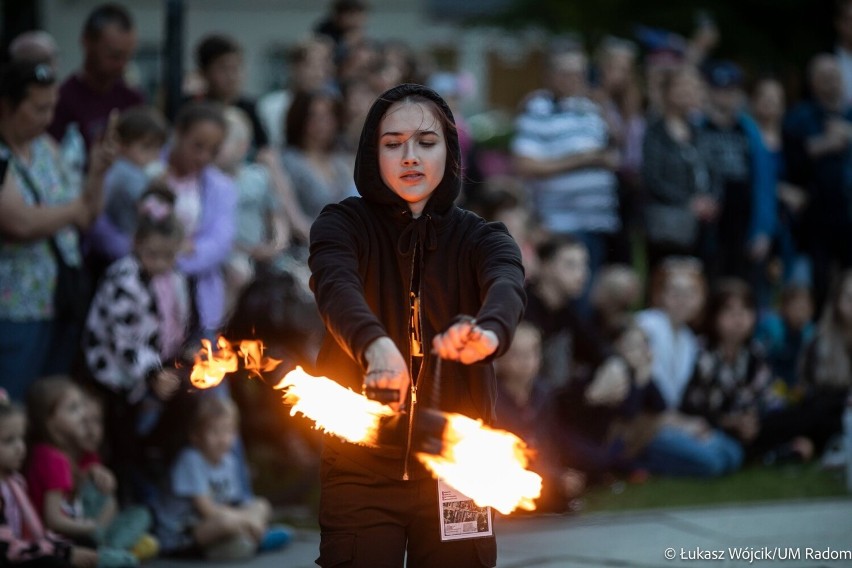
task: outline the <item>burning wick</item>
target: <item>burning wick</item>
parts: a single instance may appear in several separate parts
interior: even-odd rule
[[[263,355],[264,347],[263,342],[256,340],[244,340],[240,342],[238,350],[234,352],[232,345],[225,338],[220,336],[217,341],[217,349],[213,351],[211,341],[207,339],[201,339],[202,349],[195,355],[195,361],[190,378],[191,383],[197,388],[202,389],[212,388],[220,384],[226,374],[236,372],[239,366],[239,357],[243,358],[243,368],[250,373],[262,377],[262,372],[270,372],[279,366],[281,361]]]

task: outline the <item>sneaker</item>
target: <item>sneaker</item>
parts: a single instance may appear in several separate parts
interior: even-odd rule
[[[238,536],[213,545],[206,548],[204,552],[205,558],[209,560],[220,561],[231,561],[244,560],[253,557],[256,553],[258,549],[258,545],[250,538],[243,536]]]
[[[154,558],[159,554],[160,547],[159,542],[153,535],[147,533],[140,537],[130,551],[140,562]]]
[[[289,526],[281,524],[277,524],[269,527],[259,544],[258,549],[259,552],[278,550],[285,547],[293,540],[294,530]]]
[[[128,551],[120,549],[105,547],[99,547],[97,550],[98,559],[97,564],[97,568],[133,568],[139,565],[139,560]]]

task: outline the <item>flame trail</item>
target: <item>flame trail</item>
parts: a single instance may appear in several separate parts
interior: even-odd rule
[[[442,447],[438,455],[421,451],[416,451],[416,457],[430,472],[469,497],[479,506],[491,506],[506,515],[516,509],[535,510],[535,499],[540,498],[542,478],[528,469],[528,451],[525,443],[512,433],[487,427],[480,421],[458,414],[440,413],[446,420],[442,435]],[[298,367],[285,375],[275,388],[284,392],[283,401],[291,407],[290,415],[300,413],[314,422],[317,429],[352,443],[377,447],[382,418],[396,415],[390,407],[355,392],[326,377],[314,377]],[[236,353],[228,341],[220,337],[217,343],[218,350],[212,353],[210,341],[202,340],[203,347],[197,355],[191,378],[192,384],[199,388],[208,388],[218,385],[227,373],[236,372],[241,356],[245,368],[258,375],[276,369],[280,361],[263,356],[263,344],[258,341],[242,341]]]

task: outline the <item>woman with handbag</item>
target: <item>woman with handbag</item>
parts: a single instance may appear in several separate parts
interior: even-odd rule
[[[690,119],[701,108],[701,78],[693,67],[685,66],[670,71],[664,76],[661,87],[663,100],[662,115],[650,124],[646,132],[643,147],[642,177],[648,195],[644,210],[649,266],[652,270],[663,258],[673,255],[697,256],[707,261],[702,247],[719,213],[719,192],[712,178],[707,160],[696,141],[697,133]]]
[[[65,174],[54,143],[46,133],[58,98],[58,88],[53,70],[47,65],[13,61],[0,70],[0,154],[8,163],[6,178],[0,190],[0,376],[12,399],[23,400],[30,382],[41,376],[69,372],[78,349],[80,328],[89,298],[81,284],[85,280],[78,231],[89,226],[102,208],[102,178],[113,157],[114,148],[109,131],[104,141],[94,148],[90,158],[89,173],[82,187],[74,187]]]

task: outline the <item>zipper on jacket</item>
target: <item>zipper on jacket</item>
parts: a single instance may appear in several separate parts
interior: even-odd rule
[[[409,412],[409,422],[407,428],[407,435],[404,459],[403,480],[407,481],[410,477],[409,472],[409,463],[413,440],[413,433],[417,399],[417,382],[425,362],[425,356],[418,368],[417,376],[411,376],[410,387],[411,402]],[[414,288],[414,278],[415,264],[420,261],[419,256],[420,250],[420,243],[416,242],[413,256],[410,273],[409,292],[409,311],[411,311],[411,294]],[[409,347],[409,370],[414,369],[414,356],[411,341],[414,331],[412,328],[412,318],[409,314],[409,327],[408,331]],[[420,328],[420,335],[422,341],[422,308],[415,311],[418,318],[417,324]],[[420,295],[419,290],[420,287],[418,282],[416,294],[419,302]],[[421,274],[418,280],[423,279]]]

